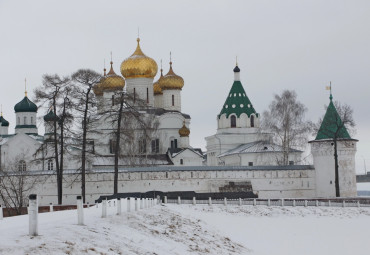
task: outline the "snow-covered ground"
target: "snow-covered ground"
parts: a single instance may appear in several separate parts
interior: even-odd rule
[[[101,218],[101,204],[99,208],[92,207],[84,210],[85,222],[84,226],[77,225],[77,214],[75,210],[39,214],[39,236],[35,237],[28,236],[28,215],[0,219],[0,254],[270,254],[351,254],[355,255],[370,254],[367,245],[370,235],[370,208],[291,207],[243,206],[231,206],[214,205],[210,207],[206,205],[159,205],[136,212],[127,213],[125,205],[121,216],[116,215],[116,207],[108,207],[108,218]]]

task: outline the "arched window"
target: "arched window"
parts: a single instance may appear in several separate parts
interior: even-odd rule
[[[22,161],[19,161],[18,168],[19,171],[26,171],[26,162],[24,160],[20,160]]]
[[[254,115],[251,115],[250,119],[251,123],[251,127],[254,127]]]
[[[180,164],[183,165],[183,159],[180,159]]]
[[[147,99],[146,102],[149,103],[149,88],[147,88],[146,93],[147,91],[146,96],[147,96],[146,99]]]
[[[47,166],[48,170],[53,170],[53,162],[50,158],[47,163]]]
[[[172,105],[173,107],[175,103],[175,99],[173,94],[172,96]]]
[[[234,128],[236,127],[236,116],[234,115],[233,114],[230,118],[231,123],[231,127]]]

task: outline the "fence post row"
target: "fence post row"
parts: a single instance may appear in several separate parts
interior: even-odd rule
[[[29,218],[29,235],[32,236],[37,236],[38,234],[38,206],[37,195],[35,194],[30,194],[29,197],[29,206],[28,210]]]
[[[82,196],[77,196],[77,207],[78,221],[78,225],[83,225],[84,223],[83,206]]]

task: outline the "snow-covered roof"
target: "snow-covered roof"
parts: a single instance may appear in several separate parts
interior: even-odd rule
[[[251,143],[243,144],[233,149],[231,149],[219,155],[218,157],[222,157],[234,154],[258,153],[277,152],[283,152],[283,147],[279,145],[271,143],[267,141],[257,141]],[[290,148],[290,152],[302,152],[302,151]]]

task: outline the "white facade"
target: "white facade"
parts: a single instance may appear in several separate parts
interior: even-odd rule
[[[142,101],[147,103],[147,105],[153,107],[154,105],[153,83],[153,78],[129,78],[131,79],[126,79],[126,89],[127,93],[134,95],[135,95]]]
[[[176,111],[182,112],[181,111],[181,90],[177,89],[165,89],[167,90],[163,90],[162,100],[163,108],[167,110]]]

